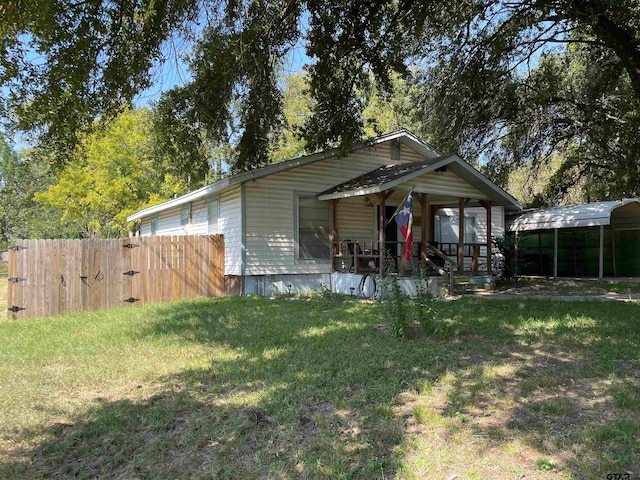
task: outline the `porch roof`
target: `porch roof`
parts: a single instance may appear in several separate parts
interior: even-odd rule
[[[338,185],[318,194],[317,199],[322,200],[328,200],[366,195],[382,192],[408,182],[430,172],[448,168],[466,182],[481,192],[496,205],[500,205],[517,209],[522,208],[517,200],[492,182],[456,154],[449,154],[425,160],[381,167],[365,174]]]

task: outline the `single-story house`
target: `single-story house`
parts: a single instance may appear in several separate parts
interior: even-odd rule
[[[445,154],[405,129],[356,144],[348,154],[332,149],[227,177],[184,195],[134,213],[127,220],[139,222],[138,235],[225,234],[225,274],[242,278],[244,294],[263,294],[319,290],[323,283],[333,290],[349,293],[366,273],[377,273],[384,269],[385,257],[380,252],[388,251],[401,276],[410,274],[420,262],[439,265],[438,259],[445,258],[458,271],[491,273],[491,237],[504,235],[505,211],[522,208],[516,200],[456,154]],[[404,259],[406,244],[394,221],[388,221],[411,190],[413,194],[413,247],[408,261]]]
[[[594,202],[578,205],[536,209],[520,212],[508,218],[508,230],[517,237],[518,253],[518,273],[525,275],[540,275],[558,277],[576,277],[633,276],[640,275],[640,199],[632,198],[619,200]]]

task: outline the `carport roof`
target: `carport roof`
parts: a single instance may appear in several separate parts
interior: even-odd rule
[[[575,205],[538,209],[526,212],[516,218],[510,226],[509,230],[514,232],[538,230],[584,227],[607,225],[611,225],[611,215],[614,210],[628,204],[635,203],[640,204],[640,200],[636,198],[618,200],[597,202]]]

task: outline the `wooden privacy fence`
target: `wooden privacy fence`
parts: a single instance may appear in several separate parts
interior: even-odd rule
[[[42,240],[22,240],[9,250],[8,307],[10,319],[20,319],[138,304],[167,301],[204,296],[225,296],[224,259],[224,241],[222,235],[206,236],[168,236],[136,237],[124,239]]]

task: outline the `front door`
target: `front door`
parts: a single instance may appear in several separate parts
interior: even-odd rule
[[[386,226],[385,230],[386,248],[387,252],[393,257],[397,257],[399,249],[398,246],[398,228],[394,217],[389,223],[389,219],[393,216],[397,209],[397,206],[386,206],[385,208],[385,222]],[[378,205],[376,215],[376,231],[380,232],[379,219],[379,207]]]

